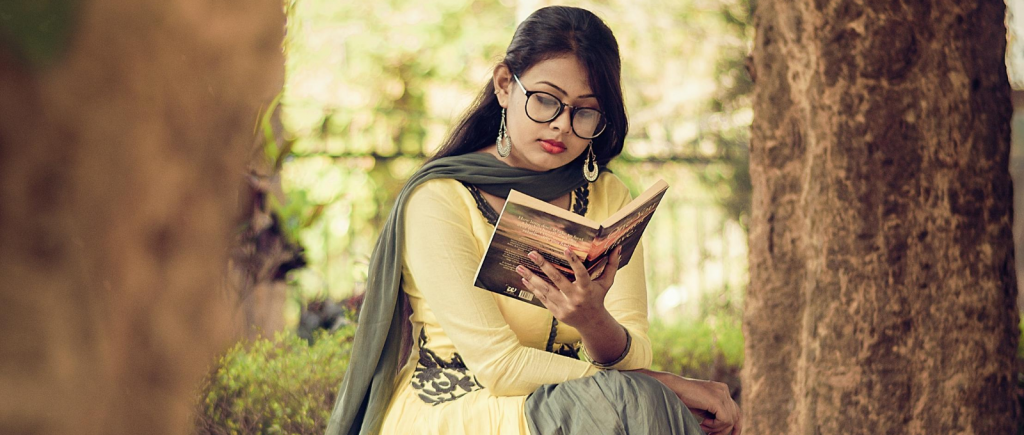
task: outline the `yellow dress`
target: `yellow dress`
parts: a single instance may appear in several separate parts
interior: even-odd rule
[[[507,435],[529,433],[523,406],[528,395],[542,385],[591,376],[600,370],[590,363],[545,351],[551,331],[552,315],[548,310],[472,286],[476,271],[494,228],[484,217],[470,191],[457,180],[439,178],[421,184],[407,197],[402,284],[411,304],[414,347],[399,376],[382,429],[383,434]],[[642,246],[638,246],[628,265],[619,271],[605,301],[609,313],[627,329],[633,340],[628,355],[611,369],[629,370],[649,367],[652,356],[648,335],[647,297]],[[611,173],[603,173],[590,187],[587,217],[599,222],[632,200],[626,186]],[[580,335],[574,328],[558,323],[555,343],[579,343]]]

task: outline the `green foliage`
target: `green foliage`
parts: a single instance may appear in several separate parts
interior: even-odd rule
[[[80,0],[35,0],[33,1],[5,1],[0,9],[0,44],[12,46],[17,53],[35,67],[43,67],[51,65],[67,50],[81,7]]]
[[[656,320],[651,324],[649,332],[654,354],[652,365],[653,370],[664,371],[690,377],[706,379],[717,378],[730,374],[736,375],[743,362],[743,339],[739,321],[735,320],[724,322],[697,321],[667,323]]]
[[[323,434],[336,397],[336,393],[348,364],[354,330],[354,326],[347,326],[330,335],[319,331],[312,346],[291,332],[279,334],[272,340],[263,338],[248,342],[239,342],[219,359],[214,370],[203,382],[196,419],[196,434]]]

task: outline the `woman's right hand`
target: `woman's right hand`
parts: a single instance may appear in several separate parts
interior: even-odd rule
[[[607,311],[604,300],[613,283],[620,264],[622,247],[618,246],[610,254],[609,260],[600,276],[595,279],[591,279],[589,272],[578,256],[571,249],[566,248],[563,255],[575,274],[576,280],[571,282],[557,269],[536,251],[531,251],[528,256],[554,284],[549,284],[538,275],[521,265],[515,269],[522,277],[523,285],[537,297],[559,322],[574,327],[583,334],[594,326],[614,324],[616,329],[620,327]]]

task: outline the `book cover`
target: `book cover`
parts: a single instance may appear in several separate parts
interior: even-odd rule
[[[571,281],[575,281],[575,275],[562,253],[567,247],[576,253],[594,279],[600,276],[609,260],[609,253],[621,244],[620,269],[628,263],[668,186],[662,179],[653,185],[617,212],[599,223],[514,190],[510,193],[500,215],[490,242],[478,268],[474,285],[480,288],[543,307],[542,303],[522,284],[521,277],[514,269],[521,264],[550,283],[549,279],[526,255],[531,251],[536,251]]]

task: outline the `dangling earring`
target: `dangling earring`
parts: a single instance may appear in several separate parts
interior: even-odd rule
[[[510,139],[507,134],[506,125],[505,108],[502,108],[501,115],[501,121],[496,142],[498,154],[502,157],[508,157],[510,154],[512,145]]]
[[[588,155],[584,162],[583,171],[585,179],[589,182],[593,182],[597,180],[599,173],[599,169],[596,160],[596,156],[593,150],[592,141],[588,145]]]

